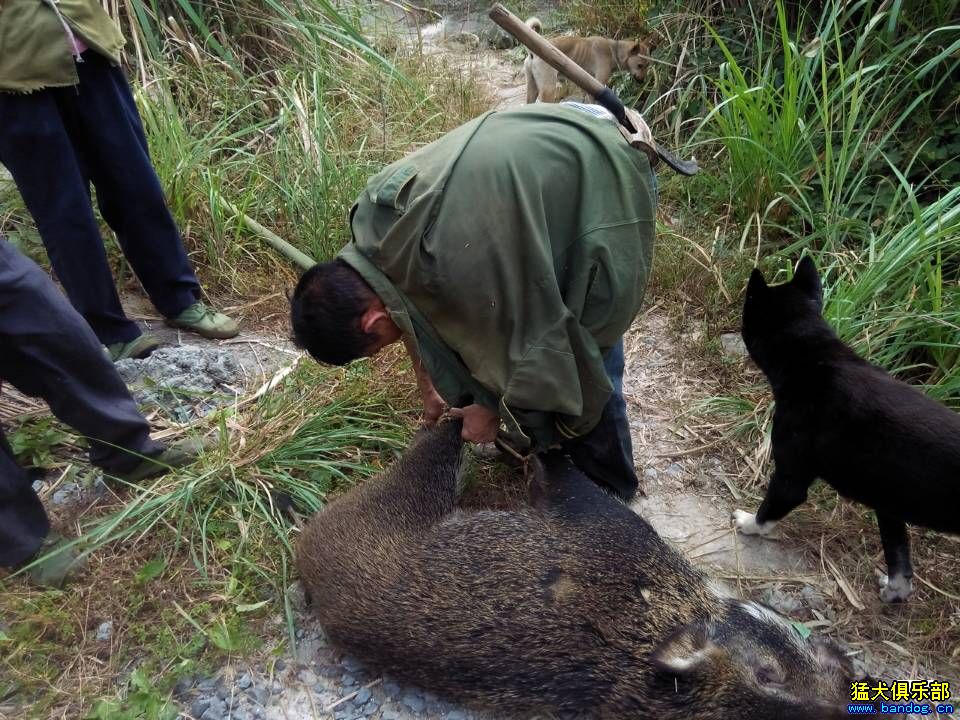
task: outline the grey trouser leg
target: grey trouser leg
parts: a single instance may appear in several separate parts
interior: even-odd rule
[[[131,395],[91,329],[44,272],[5,240],[0,240],[0,377],[26,394],[45,400],[57,418],[88,439],[90,461],[110,473],[124,473],[138,464],[141,456],[156,456],[164,448],[149,438],[149,424],[139,412]]]

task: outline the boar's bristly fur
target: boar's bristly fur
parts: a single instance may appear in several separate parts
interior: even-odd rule
[[[318,513],[307,526],[298,545],[298,565],[314,610],[332,641],[378,668],[442,694],[503,712],[563,712],[589,718],[739,720],[829,719],[845,717],[850,678],[844,659],[832,644],[817,638],[804,639],[788,621],[766,607],[727,596],[665,541],[639,516],[583,476],[563,455],[547,454],[536,465],[531,483],[531,507],[516,511],[459,511],[455,504],[461,445],[459,423],[450,422],[424,434],[388,472],[357,487]]]

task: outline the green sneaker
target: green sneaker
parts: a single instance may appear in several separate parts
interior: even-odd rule
[[[234,337],[239,334],[239,328],[236,322],[227,316],[207,306],[201,302],[197,302],[189,307],[176,317],[167,320],[167,324],[193,332],[210,339],[226,339]]]
[[[128,483],[135,483],[161,476],[174,469],[186,466],[196,461],[204,448],[204,444],[200,441],[192,438],[172,444],[157,456],[142,459],[133,469],[124,473],[116,473],[107,476]]]
[[[51,531],[33,556],[22,564],[21,567],[31,566],[25,571],[33,585],[52,588],[61,588],[86,567],[85,557],[81,555],[77,545],[65,547],[71,543],[55,532]]]
[[[141,359],[147,357],[162,344],[161,340],[155,335],[145,333],[126,343],[121,342],[106,346],[107,352],[113,362],[125,359]]]

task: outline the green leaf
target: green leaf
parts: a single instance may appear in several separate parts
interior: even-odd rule
[[[131,673],[130,680],[131,685],[139,691],[148,693],[153,689],[152,684],[143,669],[138,667]]]
[[[163,558],[155,558],[144,565],[136,574],[135,579],[138,584],[145,584],[160,576],[166,568],[167,564]]]
[[[99,699],[85,716],[85,720],[119,720],[121,711],[121,705],[115,700]]]
[[[811,636],[812,632],[804,623],[800,622],[793,622],[792,625],[798,634],[805,640]]]
[[[269,602],[268,600],[264,600],[259,602],[251,604],[241,604],[236,606],[236,612],[241,613],[253,612],[267,605]]]

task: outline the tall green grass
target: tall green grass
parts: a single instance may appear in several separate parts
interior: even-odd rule
[[[955,188],[934,202],[922,207],[909,190],[902,201],[907,215],[902,224],[876,236],[858,250],[820,254],[821,269],[828,273],[829,282],[825,300],[825,316],[841,337],[862,354],[906,380],[921,384],[929,394],[960,409],[960,224],[960,188]]]
[[[697,67],[713,103],[690,138],[690,146],[715,158],[698,182],[729,202],[725,218],[715,220],[716,235],[710,239],[711,254],[721,256],[725,286],[735,290],[754,261],[786,280],[792,263],[803,253],[814,255],[825,281],[825,316],[843,339],[869,359],[949,405],[960,408],[960,191],[951,180],[960,172],[960,148],[928,152],[956,123],[956,90],[960,68],[960,24],[946,3],[826,2],[805,6],[820,13],[810,17],[802,6],[777,1],[748,3],[746,32],[734,48],[729,27],[715,14],[703,24],[723,58],[718,64]],[[732,408],[754,408],[756,396],[749,390],[751,400],[714,398],[708,405],[729,418]],[[752,410],[730,426],[740,429],[767,422]],[[739,311],[739,296],[722,315],[729,328]]]
[[[738,216],[768,215],[778,221],[794,215],[800,222],[786,229],[816,237],[824,245],[835,245],[855,231],[868,233],[856,220],[868,224],[887,209],[874,205],[878,182],[888,183],[888,190],[899,185],[894,172],[877,172],[878,165],[897,143],[914,143],[915,138],[902,137],[900,130],[930,110],[930,100],[960,67],[960,25],[945,25],[897,39],[895,10],[882,7],[869,14],[870,3],[828,3],[807,37],[788,25],[788,15],[782,1],[776,2],[776,30],[771,32],[756,15],[752,26],[754,55],[752,66],[743,66],[714,28],[710,31],[726,60],[711,79],[719,100],[702,122],[693,139],[722,144]],[[912,170],[909,158],[900,170],[907,175]]]

